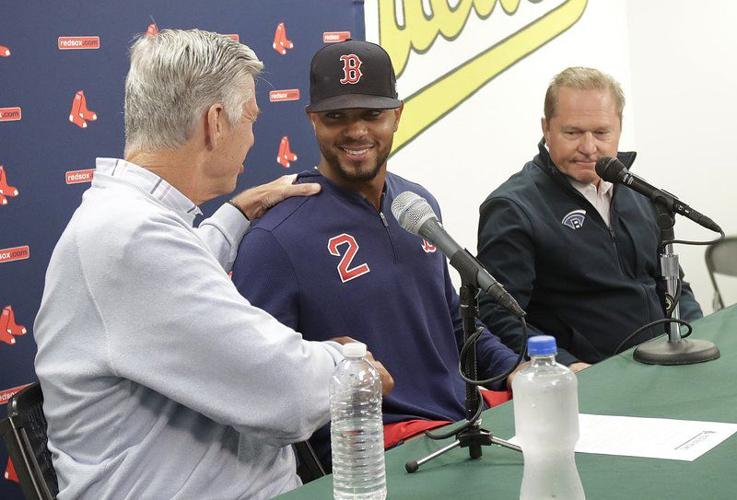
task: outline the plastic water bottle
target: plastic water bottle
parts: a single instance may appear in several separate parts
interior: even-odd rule
[[[520,500],[542,500],[546,499],[577,500],[586,498],[575,463],[574,448],[579,436],[577,380],[575,374],[568,368],[555,362],[557,347],[554,337],[541,335],[529,338],[528,351],[532,364],[517,374],[512,383],[516,436],[523,451],[524,465]]]
[[[355,500],[382,500],[386,498],[385,468],[383,443],[382,400],[382,388],[380,376],[377,371],[366,359],[366,345],[361,343],[350,343],[343,346],[344,359],[337,367],[330,384],[331,434],[333,485],[334,498],[338,500],[348,499]]]

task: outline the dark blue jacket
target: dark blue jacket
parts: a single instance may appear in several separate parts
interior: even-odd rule
[[[595,209],[555,166],[541,141],[538,155],[521,170],[492,192],[481,206],[478,239],[478,257],[491,273],[516,299],[528,314],[528,322],[537,330],[556,337],[559,349],[558,361],[567,364],[577,361],[594,363],[613,355],[619,343],[643,324],[665,317],[657,284],[659,272],[657,256],[660,232],[656,223],[654,207],[647,198],[629,189],[615,185],[611,207],[610,229]],[[480,299],[481,317],[485,324],[509,346],[519,349],[522,333],[519,322],[487,298]],[[680,304],[681,318],[691,320],[703,315],[689,286],[684,283]],[[626,344],[630,346],[663,333],[663,326],[643,332]],[[633,163],[636,153],[619,153],[618,157],[628,168]]]
[[[314,170],[300,174],[299,181],[321,183],[322,191],[316,196],[289,199],[277,205],[255,224],[243,239],[233,270],[233,280],[239,290],[251,303],[268,311],[283,323],[302,333],[305,339],[320,341],[339,336],[349,336],[366,343],[376,358],[382,362],[395,379],[395,389],[383,400],[384,423],[414,419],[449,420],[456,421],[464,418],[464,384],[458,373],[459,345],[462,335],[458,297],[451,283],[446,260],[440,251],[426,245],[421,238],[402,229],[391,214],[390,207],[395,196],[408,189],[427,199],[436,213],[441,214],[437,202],[427,190],[396,175],[387,173],[380,213],[360,194],[339,188]],[[479,376],[485,378],[502,373],[514,364],[516,355],[487,331],[478,344]],[[327,435],[324,429],[321,433],[323,449]],[[504,387],[503,380],[496,388]]]

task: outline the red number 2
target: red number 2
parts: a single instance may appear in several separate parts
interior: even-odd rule
[[[338,256],[342,256],[338,249],[342,245],[347,245],[348,247],[341,259],[337,267],[338,273],[342,282],[344,283],[370,272],[368,264],[364,263],[349,269],[350,266],[359,248],[354,236],[344,233],[328,239],[328,249],[331,255]]]

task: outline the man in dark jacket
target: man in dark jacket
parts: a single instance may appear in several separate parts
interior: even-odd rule
[[[592,68],[572,67],[555,76],[547,91],[542,126],[544,138],[539,145],[539,154],[489,196],[481,206],[478,240],[479,259],[527,311],[532,332],[555,335],[559,349],[558,360],[577,371],[612,355],[623,340],[642,325],[664,317],[665,313],[658,291],[659,266],[657,257],[660,234],[651,201],[631,190],[617,187],[599,178],[594,169],[597,160],[603,156],[618,157],[629,169],[637,154],[618,152],[624,96],[620,86],[612,77]],[[523,334],[519,322],[487,297],[481,297],[481,320],[510,347],[519,350]],[[680,300],[680,317],[689,321],[703,315],[689,286],[684,283]],[[636,344],[663,332],[662,326],[642,332],[631,339],[622,348]]]

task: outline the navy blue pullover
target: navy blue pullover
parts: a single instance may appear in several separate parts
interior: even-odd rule
[[[625,187],[615,185],[611,206],[611,219],[609,228],[597,211],[557,168],[541,141],[538,155],[520,171],[492,192],[481,206],[478,240],[479,259],[527,311],[532,334],[542,332],[556,337],[559,349],[558,360],[566,365],[581,360],[591,364],[609,357],[626,337],[645,324],[664,317],[658,286],[659,267],[657,257],[660,232],[656,223],[654,207],[647,198]],[[480,301],[481,318],[507,345],[517,348],[522,332],[514,318],[492,301],[482,297]],[[684,282],[680,302],[681,318],[691,320],[701,317],[702,313],[688,284]],[[641,333],[625,345],[630,346],[663,333],[663,326]],[[629,168],[635,160],[635,152],[619,153],[618,158]]]
[[[306,339],[319,341],[345,335],[366,343],[376,358],[382,362],[395,379],[395,389],[383,400],[384,423],[418,419],[458,421],[464,418],[464,384],[458,373],[458,354],[462,331],[458,297],[452,285],[444,256],[421,239],[401,228],[389,211],[395,195],[408,190],[425,197],[439,216],[438,203],[426,189],[388,172],[380,212],[361,195],[338,187],[314,170],[299,175],[299,181],[321,183],[322,191],[316,196],[287,199],[268,211],[263,218],[253,224],[242,242],[233,270],[233,280],[238,289],[251,303],[268,311],[283,323],[301,332]],[[487,331],[477,345],[479,376],[485,378],[502,373],[514,364],[517,356]],[[325,455],[327,434],[325,428],[317,434],[316,445]],[[504,388],[503,380],[492,389]]]

